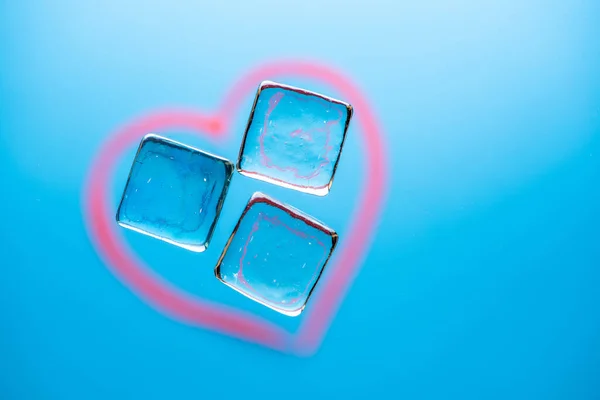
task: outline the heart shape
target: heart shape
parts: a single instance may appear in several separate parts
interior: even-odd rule
[[[98,253],[117,277],[149,304],[174,319],[281,351],[301,355],[312,355],[318,348],[341,301],[358,271],[376,225],[383,204],[387,171],[382,131],[374,113],[365,97],[349,78],[332,68],[315,62],[289,60],[267,63],[246,73],[228,91],[216,113],[211,115],[200,111],[170,110],[157,111],[137,119],[114,132],[102,146],[91,167],[83,193],[83,211],[88,233]],[[125,150],[137,144],[145,134],[175,128],[189,130],[218,140],[225,137],[228,127],[245,96],[253,92],[261,81],[283,76],[296,76],[318,80],[330,85],[337,90],[340,96],[354,106],[367,160],[367,178],[352,222],[338,252],[336,262],[328,267],[328,275],[319,285],[297,333],[292,334],[270,322],[245,312],[193,296],[175,287],[146,266],[125,243],[114,222],[114,210],[110,207],[109,186],[114,167]]]

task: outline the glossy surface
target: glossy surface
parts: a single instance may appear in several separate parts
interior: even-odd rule
[[[261,84],[256,95],[255,102],[248,124],[238,163],[238,170],[246,175],[282,186],[321,196],[326,195],[329,191],[341,152],[352,111],[351,105],[315,93],[296,88],[267,81]]]
[[[122,399],[251,400],[286,395],[299,399],[506,400],[598,400],[600,368],[600,50],[599,0],[560,1],[415,1],[332,2],[304,0],[286,14],[275,1],[105,1],[99,3],[68,1],[3,1],[0,6],[1,55],[0,72],[0,168],[3,188],[2,205],[0,305],[0,399],[118,400]],[[172,308],[159,308],[113,273],[113,262],[98,252],[84,219],[84,186],[89,184],[91,164],[115,132],[140,120],[171,108],[213,113],[232,89],[242,93],[246,100],[230,112],[236,119],[224,140],[201,139],[179,122],[142,132],[180,132],[176,139],[236,161],[257,84],[266,78],[313,89],[350,102],[356,108],[330,195],[325,197],[301,196],[234,176],[208,251],[198,255],[118,228],[114,216],[134,153],[119,154],[117,169],[107,167],[110,208],[97,214],[129,240],[123,242],[150,272],[188,296],[218,303],[230,294],[232,305],[292,326],[315,313],[324,285],[339,263],[355,220],[365,214],[357,205],[363,192],[365,151],[370,146],[358,124],[366,115],[365,107],[337,89],[334,77],[349,77],[366,98],[384,132],[390,170],[386,204],[367,253],[360,249],[363,265],[341,306],[317,355],[302,360],[174,320]],[[248,300],[214,278],[214,266],[250,195],[260,189],[334,226],[341,239],[303,314],[289,318]],[[326,82],[287,72],[258,75],[245,91],[234,86],[245,74],[283,60],[313,66],[315,61],[340,71]],[[237,371],[225,385],[214,383],[219,371]]]
[[[117,221],[122,226],[193,251],[204,251],[208,245],[225,197],[233,170],[232,164],[228,161],[168,139],[153,135],[148,135],[142,141],[135,157],[117,214]]]
[[[262,194],[258,193],[253,196],[241,217],[223,253],[215,270],[215,274],[221,281],[243,294],[281,313],[292,316],[298,315],[302,311],[326,264],[337,242],[337,233],[301,212],[276,201]]]

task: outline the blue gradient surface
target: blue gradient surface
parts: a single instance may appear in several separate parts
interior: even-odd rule
[[[554,1],[371,1],[364,3],[305,1],[286,4],[272,0],[248,2],[77,2],[0,2],[0,174],[3,186],[0,278],[0,394],[1,398],[78,399],[137,398],[151,399],[260,398],[290,396],[301,398],[499,399],[598,399],[600,391],[600,210],[600,3],[594,0]],[[341,68],[358,83],[373,104],[385,132],[390,169],[386,206],[362,268],[318,352],[313,358],[297,359],[172,321],[142,301],[113,275],[91,245],[82,217],[82,190],[91,161],[110,132],[138,115],[157,108],[176,106],[214,110],[223,91],[247,68],[277,57],[317,59]],[[130,231],[123,237],[157,274],[190,293],[244,308],[240,296],[213,278],[215,263],[250,194],[260,189],[334,226],[342,242],[364,177],[361,145],[351,127],[332,191],[324,198],[306,195],[234,175],[226,205],[209,249],[199,255]],[[172,138],[235,160],[253,98],[249,98],[230,139],[218,144],[173,129]],[[116,172],[112,192],[115,211],[135,151],[133,146]],[[338,96],[328,85],[291,78],[287,83]],[[259,306],[245,308],[278,322],[282,321]]]

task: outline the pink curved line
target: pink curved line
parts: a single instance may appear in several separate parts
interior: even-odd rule
[[[295,345],[296,351],[300,354],[312,354],[317,350],[343,297],[346,293],[360,266],[366,244],[372,238],[386,192],[385,183],[387,179],[387,160],[382,132],[379,122],[366,97],[349,78],[339,71],[316,62],[288,60],[264,65],[243,76],[234,86],[237,90],[229,91],[219,108],[231,118],[233,110],[237,110],[247,94],[252,91],[254,85],[267,78],[297,75],[317,79],[328,83],[339,93],[340,97],[352,104],[356,114],[355,118],[363,135],[364,149],[367,157],[366,186],[361,192],[356,210],[362,211],[353,213],[356,217],[348,229],[349,234],[343,242],[342,250],[338,252],[335,264],[326,280],[319,285],[312,304],[319,303],[308,310]]]
[[[108,216],[114,215],[110,206],[107,190],[117,159],[130,145],[139,141],[141,137],[150,132],[169,130],[176,128],[204,132],[216,139],[222,136],[221,124],[196,112],[174,110],[152,114],[122,128],[103,145],[92,166],[85,194],[84,210],[90,234],[104,259],[116,275],[126,282],[133,283],[133,289],[143,298],[157,308],[174,318],[193,325],[199,324],[217,331],[277,349],[284,350],[289,336],[284,330],[268,322],[221,305],[194,297],[178,289],[146,267],[143,262],[134,255],[116,229],[114,220]]]
[[[315,62],[289,60],[268,63],[253,69],[238,80],[225,95],[216,114],[211,117],[197,111],[181,110],[162,110],[142,117],[112,133],[92,162],[83,193],[83,209],[87,230],[99,254],[103,258],[114,274],[149,304],[175,319],[206,328],[282,351],[290,351],[307,356],[317,350],[340,303],[360,267],[362,259],[374,232],[386,192],[387,162],[381,127],[365,96],[351,80],[335,69]],[[282,329],[254,316],[197,298],[179,290],[148,269],[131,251],[117,232],[112,217],[108,188],[116,161],[125,149],[138,143],[142,136],[150,132],[158,132],[178,127],[206,134],[215,139],[222,138],[229,128],[235,114],[246,97],[255,90],[258,82],[279,77],[290,77],[295,75],[327,82],[358,111],[358,131],[362,133],[367,162],[365,188],[360,192],[354,219],[327,277],[317,288],[313,301],[313,306],[304,313],[305,318],[299,332],[293,337]]]

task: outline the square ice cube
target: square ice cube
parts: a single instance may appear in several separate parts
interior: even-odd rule
[[[281,313],[291,316],[299,315],[304,308],[336,245],[337,235],[333,230],[307,215],[295,209],[278,202],[260,193],[254,193],[238,222],[215,268],[216,277],[227,285],[250,298]]]
[[[129,174],[117,213],[117,222],[122,226],[192,251],[201,252],[207,248],[222,207],[233,171],[233,164],[227,160],[160,136],[149,134],[142,139]]]
[[[244,175],[296,190],[321,196],[326,195],[329,191],[337,166],[349,123],[353,112],[350,104],[312,92],[286,85],[265,81],[259,86],[245,133],[237,164],[238,171]]]

